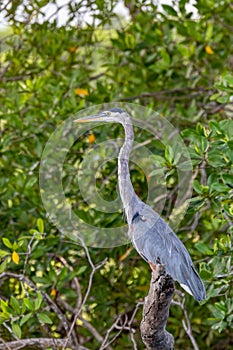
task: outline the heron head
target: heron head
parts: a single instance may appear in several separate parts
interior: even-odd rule
[[[114,122],[123,123],[128,117],[129,119],[128,114],[119,108],[112,108],[112,109],[105,111],[99,113],[95,115],[83,117],[78,119],[74,120],[74,122],[84,123],[89,122],[93,122],[97,121],[101,122]]]

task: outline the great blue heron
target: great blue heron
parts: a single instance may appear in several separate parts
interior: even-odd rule
[[[118,157],[118,179],[120,194],[129,228],[128,234],[134,246],[142,258],[149,263],[152,270],[156,268],[156,264],[163,264],[168,274],[175,280],[179,282],[182,287],[198,301],[205,299],[206,295],[204,286],[194,266],[187,250],[183,244],[173,231],[157,213],[137,196],[133,188],[130,177],[129,168],[129,158],[133,143],[134,137],[132,122],[127,113],[118,108],[114,108],[107,111],[101,112],[95,115],[85,117],[75,120],[75,122],[94,122],[96,121],[121,123],[125,131],[125,140]]]

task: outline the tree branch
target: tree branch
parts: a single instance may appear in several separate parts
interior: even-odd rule
[[[145,299],[143,310],[143,316],[142,321],[140,327],[142,339],[145,345],[147,350],[170,350],[174,349],[174,340],[173,336],[169,333],[165,329],[169,313],[169,309],[172,299],[174,291],[174,283],[171,277],[165,273],[165,269],[163,265],[156,265],[156,269],[152,273],[150,285],[150,289],[148,295]]]
[[[30,347],[44,348],[51,347],[56,347],[56,349],[61,349],[62,345],[63,346],[67,339],[63,339],[45,338],[33,338],[29,339],[22,339],[15,341],[8,342],[3,344],[0,344],[0,350],[4,350],[9,349],[14,350],[18,350]],[[75,347],[75,349],[76,350],[88,350],[87,348],[82,346],[77,346],[79,347]],[[71,342],[69,340],[68,344],[70,347],[70,349],[74,349],[72,346]]]

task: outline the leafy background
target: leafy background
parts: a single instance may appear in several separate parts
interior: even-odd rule
[[[208,298],[199,305],[188,295],[179,290],[174,297],[167,328],[175,337],[176,347],[180,349],[231,349],[233,345],[232,253],[233,187],[232,167],[233,161],[233,74],[232,1],[197,0],[195,6],[197,12],[194,17],[187,6],[188,1],[182,0],[158,7],[151,1],[123,1],[130,17],[119,16],[114,11],[117,1],[84,1],[67,3],[67,23],[59,26],[58,15],[66,5],[57,6],[55,1],[2,2],[1,9],[10,27],[1,31],[0,111],[1,151],[0,164],[0,225],[1,229],[0,300],[0,345],[4,350],[9,342],[18,340],[27,349],[60,349],[74,321],[75,326],[69,334],[71,340],[65,348],[86,349],[143,349],[139,331],[141,316],[141,302],[148,292],[150,277],[150,270],[130,245],[109,249],[88,248],[77,244],[61,234],[48,220],[41,201],[38,179],[40,160],[43,149],[50,135],[59,124],[69,116],[89,106],[114,101],[129,101],[153,108],[170,121],[180,132],[188,148],[193,165],[194,188],[190,205],[177,233],[188,249],[204,281]],[[122,224],[122,213],[113,216],[106,222],[94,208],[86,204],[78,190],[75,178],[86,149],[91,149],[94,144],[124,134],[118,125],[96,127],[77,141],[69,152],[64,169],[64,183],[69,182],[69,190],[66,194],[78,214],[85,220],[98,226],[101,221],[109,228]],[[175,200],[177,182],[174,159],[164,147],[158,147],[158,141],[152,139],[161,159],[166,176],[168,195],[162,215],[168,217]],[[107,162],[97,182],[103,196],[110,199],[114,197],[117,179],[114,162]],[[146,178],[137,167],[131,164],[132,179],[137,192],[143,200],[147,194]],[[61,339],[60,345],[44,343],[47,338]],[[55,5],[53,15],[48,16],[44,5]],[[82,20],[86,11],[92,16],[89,25]],[[137,136],[143,142],[146,136],[139,132]],[[32,345],[26,342],[31,339],[36,340]]]

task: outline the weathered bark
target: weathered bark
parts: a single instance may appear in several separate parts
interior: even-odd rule
[[[148,295],[145,299],[143,310],[143,316],[142,321],[140,327],[142,339],[145,345],[147,350],[170,350],[174,349],[174,340],[173,336],[169,333],[165,329],[169,313],[169,309],[172,299],[174,291],[174,283],[171,277],[165,273],[165,269],[163,265],[156,265],[156,269],[152,273],[150,285],[150,289]]]
[[[62,349],[65,344],[66,340],[67,339],[37,338],[33,338],[29,339],[22,339],[14,341],[9,342],[5,342],[2,344],[0,344],[0,350],[20,350],[25,348],[32,347],[36,349],[43,349],[48,347],[51,348]],[[73,347],[70,341],[68,341],[68,345],[69,349],[82,350],[89,350],[85,347],[81,346],[81,345],[77,347]]]

